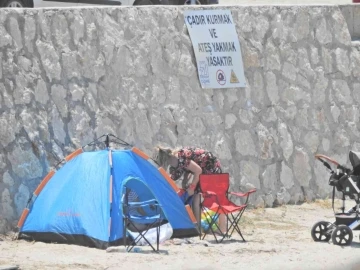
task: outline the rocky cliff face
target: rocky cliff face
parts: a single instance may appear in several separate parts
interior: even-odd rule
[[[346,23],[338,7],[334,6],[283,7],[231,7],[242,49],[247,87],[236,89],[200,89],[192,46],[183,19],[183,7],[105,8],[29,10],[0,10],[0,232],[8,230],[15,224],[29,197],[42,178],[56,162],[76,148],[107,132],[112,133],[148,153],[158,144],[173,146],[192,145],[204,147],[212,151],[221,159],[224,170],[231,175],[232,189],[245,189],[251,185],[259,189],[251,202],[256,205],[272,206],[276,203],[293,203],[325,197],[330,193],[327,173],[322,165],[314,160],[314,154],[318,152],[331,156],[343,163],[347,163],[349,149],[359,150],[360,54],[358,48],[352,45]]]

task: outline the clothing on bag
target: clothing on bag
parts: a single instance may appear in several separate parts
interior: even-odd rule
[[[188,204],[191,205],[193,200],[193,195],[189,195],[187,191],[183,189],[181,189],[178,193],[178,194],[180,198],[184,204]]]
[[[142,207],[136,206],[130,206],[128,210],[129,215],[132,216],[146,216],[146,213]],[[142,231],[146,229],[147,227],[147,225],[133,221],[133,222],[127,224],[127,228],[131,231]],[[139,202],[139,197],[137,193],[135,191],[131,190],[130,190],[127,195],[127,198],[129,203],[134,202]]]
[[[170,167],[170,175],[173,180],[178,180],[184,173],[189,171],[185,168],[189,165],[191,161],[193,161],[200,166],[202,170],[202,174],[213,174],[222,172],[221,167],[220,161],[210,152],[200,148],[186,147],[179,150],[178,154],[178,163],[177,167]]]
[[[131,190],[130,190],[127,196],[128,196],[128,202],[137,202],[139,201],[139,197],[137,193],[135,191]],[[143,213],[142,208],[133,206],[129,208],[129,214],[132,215],[138,215]]]

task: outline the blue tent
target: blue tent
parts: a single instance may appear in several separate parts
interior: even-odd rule
[[[113,150],[109,149],[84,153],[81,148],[65,158],[66,163],[56,172],[50,171],[34,192],[32,197],[22,214],[18,223],[20,239],[31,239],[37,241],[52,242],[74,244],[104,249],[112,245],[121,245],[123,241],[123,224],[121,200],[124,185],[135,191],[141,200],[155,198],[161,206],[163,214],[173,229],[173,237],[178,238],[195,236],[199,234],[196,222],[190,209],[184,205],[177,193],[176,186],[166,173],[164,169],[155,167],[150,161],[148,156],[136,148],[129,150]]]

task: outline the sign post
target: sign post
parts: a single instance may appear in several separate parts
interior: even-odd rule
[[[246,83],[245,78],[240,44],[231,13],[229,10],[188,10],[184,12],[184,17],[194,49],[200,83],[202,88],[228,88],[245,87]]]

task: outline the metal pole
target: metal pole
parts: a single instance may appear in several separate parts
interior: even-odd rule
[[[106,138],[105,143],[106,147],[109,148],[109,144],[110,142],[109,138],[109,134],[106,134]]]

